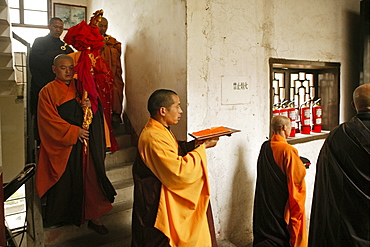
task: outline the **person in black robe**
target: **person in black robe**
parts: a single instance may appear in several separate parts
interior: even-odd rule
[[[370,83],[357,87],[353,95],[353,104],[358,114],[351,119],[351,120],[340,125],[330,132],[321,150],[318,158],[309,232],[309,239],[308,246],[316,247],[327,246],[370,246],[370,184],[369,180],[370,176]]]
[[[64,24],[62,20],[58,17],[54,17],[50,19],[48,27],[50,31],[48,35],[41,37],[36,38],[32,46],[30,53],[29,62],[31,75],[30,98],[29,107],[34,124],[35,139],[39,140],[37,132],[37,121],[35,116],[37,112],[38,95],[40,90],[49,82],[54,80],[55,76],[52,70],[53,61],[56,56],[60,54],[66,54],[74,52],[71,47],[70,47],[61,40],[60,37],[63,31]]]

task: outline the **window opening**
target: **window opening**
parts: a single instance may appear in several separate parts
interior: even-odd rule
[[[292,132],[290,137],[300,137],[301,133],[305,135],[310,134],[320,133],[324,130],[328,131],[334,127],[339,123],[339,73],[340,63],[315,62],[294,60],[276,59],[270,59],[271,81],[271,101],[272,115],[283,115],[291,118],[292,128]]]
[[[13,26],[17,26],[40,27],[44,27],[48,25],[48,21],[50,16],[50,10],[49,6],[50,6],[49,0],[36,0],[38,1],[30,0],[9,0],[9,4],[10,20]]]
[[[4,202],[5,216],[5,220],[9,228],[9,229],[13,230],[14,229],[23,228],[25,224],[26,216],[26,208],[25,191],[25,187],[23,184],[17,191]]]

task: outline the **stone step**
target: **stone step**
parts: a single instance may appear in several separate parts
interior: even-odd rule
[[[13,65],[12,54],[8,52],[0,52],[0,67],[5,67],[14,68],[12,67]]]
[[[0,66],[0,71],[5,71],[3,72],[8,71],[14,71],[14,68],[11,66]]]
[[[119,203],[132,201],[133,199],[134,184],[133,179],[126,179],[112,183],[115,189],[117,194],[115,198],[115,203]]]
[[[0,67],[6,67],[13,68],[13,65],[12,54],[8,53],[0,53]]]
[[[0,78],[0,84],[3,86],[7,85],[9,87],[15,87],[16,85],[16,83],[14,79],[11,79],[7,80],[3,78]]]
[[[105,163],[106,164],[110,164],[125,163],[132,162],[135,160],[136,156],[136,148],[131,146],[129,147],[122,148],[113,153],[110,153],[110,154],[106,156]]]
[[[9,21],[8,20],[7,13],[6,15],[6,11],[5,9],[1,11],[0,12],[0,25],[10,25]]]
[[[126,132],[126,128],[125,123],[121,123],[119,127],[117,128],[115,128],[113,129],[114,133],[115,136],[119,136],[122,135],[127,134]]]
[[[8,52],[0,52],[0,58],[12,58],[12,53]]]
[[[131,222],[132,212],[131,205],[123,203],[114,206],[112,211],[101,218],[102,223],[109,229],[109,233],[103,236],[98,234],[92,230],[88,229],[87,222],[83,225],[79,227],[73,225],[60,227],[55,229],[45,229],[44,238],[45,247],[69,247],[112,246],[130,246],[125,244],[130,243],[131,233]],[[119,245],[112,245],[117,244]]]
[[[3,36],[8,37],[6,36],[10,36],[11,31],[10,30],[10,25],[0,25],[0,37]],[[0,50],[3,52],[4,52],[4,50]],[[11,52],[11,50],[7,51],[10,52]],[[0,7],[1,9],[1,5]]]
[[[11,40],[9,36],[5,35],[1,35],[0,38],[0,51],[5,52],[11,52]]]
[[[9,25],[9,24],[8,20],[1,17],[0,18],[0,25]]]
[[[131,146],[131,136],[127,134],[120,134],[115,137],[118,144],[119,148],[123,148]]]
[[[111,164],[107,164],[106,173],[109,179],[112,183],[124,179],[132,179],[132,168],[133,162],[128,162],[130,163],[123,163]]]
[[[0,95],[15,95],[17,91],[16,88],[16,83],[14,79],[6,80],[0,77]]]

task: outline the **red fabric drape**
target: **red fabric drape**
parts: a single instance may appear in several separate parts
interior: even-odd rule
[[[88,92],[92,107],[93,112],[96,112],[98,104],[98,96],[102,104],[105,118],[108,126],[111,144],[110,151],[114,152],[118,149],[118,145],[113,133],[112,124],[111,126],[113,87],[113,78],[110,70],[106,62],[101,58],[100,53],[101,48],[104,46],[103,37],[100,33],[98,28],[90,26],[84,20],[78,24],[70,28],[65,36],[64,41],[81,52],[77,65],[75,70],[78,76],[78,90],[82,95],[83,89]]]

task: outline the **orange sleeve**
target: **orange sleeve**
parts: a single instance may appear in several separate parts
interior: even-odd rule
[[[306,173],[304,164],[302,162],[299,157],[296,149],[293,148],[286,153],[286,172],[288,187],[289,196],[288,203],[289,210],[290,214],[290,218],[288,224],[288,228],[290,235],[290,240],[291,246],[307,246],[306,221],[305,213],[305,209],[306,187],[304,178]]]
[[[299,247],[307,247],[308,242],[306,226],[305,199],[306,201],[306,188],[305,181],[306,169],[298,154],[298,151],[292,146],[282,137],[274,135],[271,140],[271,147],[273,151],[274,160],[286,176],[287,178],[287,184],[289,196],[285,211],[285,219],[290,236],[290,246]]]
[[[53,146],[71,146],[77,143],[78,137],[78,132],[80,127],[70,124],[61,118],[57,110],[57,105],[52,101],[53,93],[49,90],[44,89],[40,93],[38,108],[38,124],[40,136],[42,141],[49,144]]]
[[[61,88],[64,84],[53,81],[48,84],[40,91],[38,105],[38,126],[41,142],[38,162],[36,174],[36,189],[40,198],[57,182],[64,172],[73,146],[78,140],[78,134],[80,127],[72,125],[67,122],[60,117],[57,110],[57,106],[69,99],[75,98],[75,91],[73,90],[69,91],[70,87]]]

